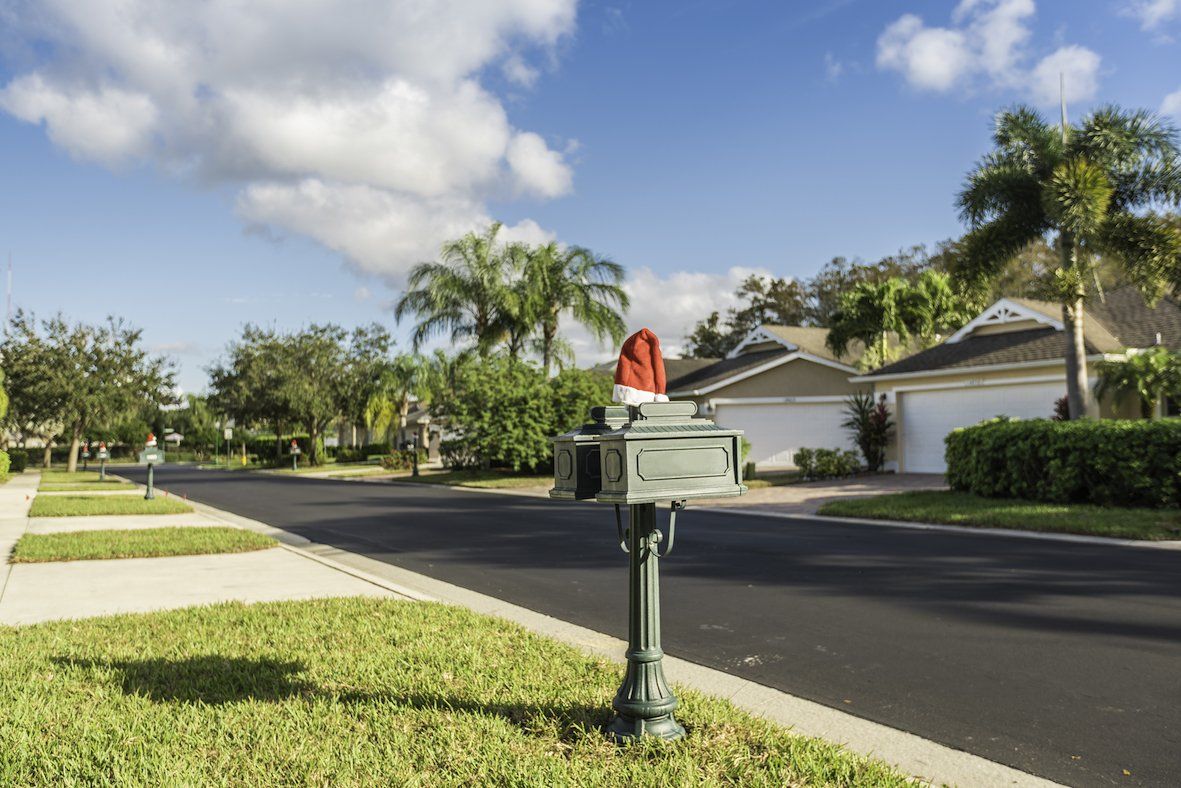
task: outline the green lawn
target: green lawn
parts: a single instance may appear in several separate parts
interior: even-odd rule
[[[167,514],[182,513],[192,511],[188,505],[176,498],[167,498],[160,494],[152,500],[146,500],[142,497],[129,495],[111,496],[86,496],[82,495],[48,496],[40,496],[34,499],[28,516],[37,517],[104,515]]]
[[[1081,504],[1055,504],[1018,500],[985,498],[968,493],[949,491],[913,491],[862,498],[854,498],[828,502],[818,510],[821,515],[857,517],[1076,534],[1147,540],[1181,539],[1181,509],[1110,508]]]
[[[70,472],[63,470],[48,469],[41,471],[41,483],[61,484],[82,483],[95,483],[99,482],[99,473],[97,470],[93,471],[80,471]]]
[[[270,537],[241,529],[228,527],[167,527],[165,528],[87,531],[49,534],[26,534],[20,538],[13,550],[11,563],[21,563],[171,556],[246,552],[273,547],[278,543]]]
[[[134,485],[128,482],[122,482],[114,480],[108,480],[104,482],[60,484],[46,483],[39,484],[38,491],[43,492],[83,492],[106,491],[129,491],[134,490]]]
[[[439,604],[353,598],[245,606],[235,603],[177,611],[0,629],[0,703],[6,723],[0,727],[0,784],[250,785],[581,786],[786,785],[906,786],[902,775],[822,741],[801,737],[738,711],[725,701],[683,691],[678,716],[690,733],[682,742],[616,747],[600,733],[623,669],[499,620]]]
[[[484,471],[422,471],[419,477],[412,477],[408,471],[393,480],[488,489],[511,489],[544,486],[552,486],[553,479],[552,475],[539,475],[517,474],[507,471],[494,470]]]

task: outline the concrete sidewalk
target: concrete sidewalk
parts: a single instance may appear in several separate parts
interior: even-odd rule
[[[166,515],[101,516],[28,518],[28,513],[39,482],[39,473],[25,473],[0,486],[0,618],[0,625],[13,625],[132,612],[144,612],[229,601],[254,602],[353,596],[419,598],[412,592],[401,593],[395,585],[333,564],[287,545],[245,553],[150,558],[11,564],[7,561],[16,542],[24,533],[41,534],[116,529],[213,526],[244,527],[240,522],[205,511]],[[275,536],[282,533],[262,524],[249,524],[248,529]]]

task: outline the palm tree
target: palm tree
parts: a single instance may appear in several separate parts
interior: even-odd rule
[[[840,305],[831,319],[826,344],[838,356],[844,356],[852,342],[860,341],[867,349],[864,364],[870,367],[889,362],[891,354],[888,341],[889,334],[893,334],[904,344],[910,336],[908,311],[910,307],[909,286],[901,277],[892,277],[881,282],[860,282],[841,296]]]
[[[574,320],[582,325],[601,341],[608,338],[617,343],[623,339],[626,327],[620,311],[626,311],[631,302],[621,285],[624,279],[624,268],[611,260],[595,255],[590,249],[577,246],[565,246],[552,242],[532,249],[528,259],[525,281],[528,294],[534,300],[540,335],[535,345],[542,356],[542,365],[547,376],[562,345],[558,332],[561,315],[568,310]]]
[[[1060,127],[1051,126],[1033,109],[1020,106],[999,114],[994,135],[995,149],[979,162],[959,196],[960,213],[971,228],[963,240],[958,272],[977,282],[992,278],[1010,260],[1038,238],[1055,234],[1060,263],[1058,274],[1064,324],[1068,334],[1066,353],[1068,403],[1071,419],[1085,416],[1088,398],[1086,360],[1083,332],[1084,305],[1092,272],[1092,256],[1098,252],[1115,261],[1150,300],[1158,298],[1167,285],[1181,288],[1181,232],[1150,209],[1162,204],[1181,205],[1181,166],[1175,129],[1148,111],[1126,111],[1114,106],[1100,108],[1072,128],[1064,118]]]
[[[368,400],[365,410],[366,428],[377,433],[387,432],[396,424],[398,429],[405,429],[411,401],[417,398],[421,399],[420,391],[427,388],[421,384],[430,361],[417,354],[399,354],[385,364],[380,373],[379,382]]]
[[[1162,397],[1181,395],[1181,359],[1162,347],[1155,347],[1140,353],[1130,354],[1123,361],[1104,361],[1099,364],[1099,380],[1096,393],[1100,397],[1113,393],[1118,403],[1130,396],[1135,396],[1140,404],[1143,418],[1152,418]]]
[[[504,338],[504,302],[509,288],[507,260],[504,247],[496,242],[501,223],[492,223],[482,234],[472,232],[443,245],[440,262],[424,262],[417,265],[410,272],[406,291],[395,307],[395,316],[399,323],[405,314],[413,312],[418,320],[413,333],[413,348],[418,351],[424,341],[440,333],[449,332],[452,343],[473,339],[479,354],[486,355],[495,344]]]

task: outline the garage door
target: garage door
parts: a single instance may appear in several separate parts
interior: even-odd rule
[[[716,405],[714,420],[725,428],[742,429],[751,446],[747,459],[764,468],[794,467],[794,452],[800,448],[855,448],[849,436],[842,426],[844,405],[839,402],[827,403],[723,404]]]
[[[944,437],[955,428],[973,425],[980,421],[1001,415],[1019,418],[1043,418],[1052,416],[1055,401],[1065,394],[1065,382],[999,386],[979,386],[970,388],[908,392],[898,394],[898,407],[901,415],[902,471],[945,473]]]

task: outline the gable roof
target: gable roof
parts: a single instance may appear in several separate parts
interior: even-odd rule
[[[973,367],[1061,360],[1065,357],[1067,339],[1061,328],[1061,306],[1052,303],[1022,298],[1008,298],[999,301],[943,343],[873,371],[866,378]],[[1163,298],[1153,307],[1149,307],[1136,287],[1126,286],[1108,293],[1103,301],[1097,300],[1088,306],[1084,316],[1084,342],[1088,355],[1121,352],[1127,348],[1142,348],[1154,345],[1159,332],[1161,344],[1174,350],[1181,350],[1181,305],[1173,298]],[[1030,319],[1042,324],[1038,327],[999,333],[978,334],[966,329]],[[1002,312],[1010,307],[1013,311],[1008,316]]]
[[[795,352],[785,349],[747,353],[733,358],[715,359],[708,365],[691,370],[675,379],[669,373],[668,363],[672,360],[666,360],[667,390],[671,393],[689,393],[706,389],[767,364],[786,358]]]
[[[829,330],[821,327],[789,326],[769,324],[764,324],[752,330],[726,357],[733,358],[749,353],[748,348],[768,343],[778,344],[788,350],[804,352],[814,356],[838,363],[853,366],[860,359],[864,352],[864,346],[859,342],[851,342],[844,356],[838,356],[827,347],[826,342]]]

